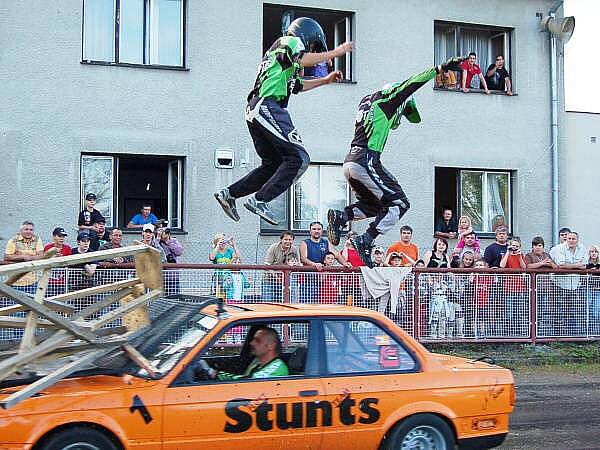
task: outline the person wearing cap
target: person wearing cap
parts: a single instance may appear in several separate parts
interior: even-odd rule
[[[413,94],[440,73],[446,70],[457,70],[464,58],[452,58],[443,64],[425,70],[412,76],[403,82],[389,83],[378,90],[368,94],[361,99],[355,121],[355,133],[343,165],[344,175],[356,197],[357,201],[341,210],[328,209],[328,238],[333,245],[338,245],[342,231],[349,221],[374,218],[365,233],[353,238],[353,243],[366,266],[372,266],[371,253],[376,238],[393,228],[410,208],[410,203],[402,188],[396,179],[381,163],[381,156],[391,131],[397,129],[403,116],[411,123],[420,123],[421,119]]]
[[[127,228],[139,228],[143,229],[143,225],[150,224],[155,225],[158,221],[158,219],[151,211],[152,208],[150,204],[144,203],[139,213],[133,216],[129,223],[127,224]]]
[[[10,262],[22,262],[36,260],[42,257],[44,252],[42,240],[34,234],[34,224],[30,221],[24,221],[21,226],[18,234],[12,238],[8,240],[5,250],[5,261]],[[11,285],[17,289],[31,294],[35,293],[37,286],[37,278],[35,272],[28,272]]]
[[[289,26],[286,35],[277,39],[265,54],[259,68],[254,87],[247,97],[246,122],[257,153],[261,159],[261,165],[236,182],[213,195],[227,216],[236,222],[240,220],[236,207],[236,199],[252,195],[244,202],[244,207],[272,225],[277,225],[278,221],[268,203],[287,191],[291,186],[308,168],[310,161],[309,155],[298,131],[295,127],[287,110],[289,96],[341,80],[343,76],[340,70],[333,71],[324,77],[302,80],[303,67],[311,67],[321,62],[345,55],[353,50],[353,42],[346,42],[328,52],[324,33],[318,22],[308,17],[296,18]]]
[[[143,243],[156,249],[160,252],[161,256],[161,262],[163,263],[167,262],[165,253],[163,249],[159,243],[158,239],[155,238],[154,234],[155,228],[153,224],[148,223],[142,226],[142,243]]]
[[[72,253],[73,255],[89,253],[90,251],[90,230],[83,230],[78,233],[77,238],[77,247],[72,249]],[[75,266],[73,267],[79,267],[83,269],[83,273],[85,276],[92,277],[96,270],[97,266],[97,262],[88,262],[83,264]]]
[[[88,193],[85,197],[85,208],[79,213],[78,222],[78,226],[79,230],[88,230],[93,228],[94,222],[100,218],[105,219],[102,215],[95,207],[97,199],[96,195],[93,193]]]
[[[490,268],[500,268],[500,262],[506,253],[508,246],[507,242],[508,238],[508,229],[503,226],[499,226],[495,231],[496,241],[488,246],[485,250],[483,259],[484,259]]]
[[[72,254],[72,250],[70,246],[64,242],[67,235],[65,229],[61,227],[56,227],[52,233],[52,240],[54,241],[49,243],[44,246],[44,253],[52,248],[57,248],[58,250],[57,256],[67,256]]]
[[[89,230],[90,234],[90,251],[97,251],[105,244],[110,240],[110,233],[106,229],[106,222],[104,217],[99,217],[94,220],[92,229]]]
[[[373,250],[372,255],[373,267],[384,267],[385,265],[384,256],[385,258],[385,251],[383,247],[381,246],[376,246]]]

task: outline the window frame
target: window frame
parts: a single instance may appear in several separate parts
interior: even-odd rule
[[[510,233],[512,230],[512,213],[513,209],[512,182],[512,178],[513,172],[509,170],[495,169],[497,170],[479,169],[459,169],[458,171],[457,184],[457,210],[459,213],[457,219],[463,214],[462,205],[462,179],[463,173],[482,173],[482,212],[483,222],[486,223],[491,223],[492,218],[488,218],[487,222],[486,222],[487,210],[487,178],[489,174],[500,174],[508,176],[507,191],[507,208],[508,210],[505,215],[508,221],[507,225]],[[479,235],[485,236],[488,235],[494,235],[494,230],[473,230]]]
[[[320,339],[318,320],[313,317],[295,317],[248,318],[240,319],[230,323],[217,332],[206,344],[201,346],[187,363],[182,367],[177,369],[177,374],[174,378],[169,387],[192,386],[235,384],[240,383],[277,382],[285,380],[290,381],[301,379],[310,379],[321,378],[324,372],[323,359],[321,353],[322,349],[320,343],[324,340]],[[252,378],[232,380],[198,380],[192,383],[182,383],[180,378],[185,378],[186,372],[191,365],[195,363],[198,359],[202,359],[208,349],[214,346],[221,336],[237,326],[243,326],[248,325],[250,330],[254,327],[274,325],[280,323],[283,325],[293,323],[308,323],[309,331],[306,347],[307,349],[306,364],[308,364],[311,348],[313,348],[312,352],[316,354],[315,360],[317,361],[315,370],[313,374],[308,374],[305,367],[305,373],[301,375],[290,375],[283,377],[276,377],[252,379]],[[242,344],[242,352],[247,340],[247,335]],[[280,335],[283,347],[285,337]]]
[[[180,20],[181,32],[181,54],[180,52],[181,65],[156,64],[148,62],[137,63],[125,62],[121,62],[119,58],[120,48],[120,8],[121,0],[113,0],[114,10],[114,23],[113,46],[114,56],[112,61],[89,59],[85,58],[85,7],[86,0],[82,0],[81,50],[81,64],[92,65],[101,65],[130,67],[173,70],[186,71],[190,70],[186,67],[187,29],[187,0],[181,0],[181,16]],[[144,13],[141,25],[143,29],[142,44],[143,42],[142,55],[143,62],[151,50],[147,47],[150,37],[147,25],[151,13],[153,0],[144,0],[143,5]]]
[[[404,342],[404,339],[391,329],[375,319],[369,317],[359,316],[319,316],[320,352],[322,371],[321,378],[330,378],[364,376],[374,376],[418,373],[422,372],[422,362],[414,350]],[[326,321],[368,322],[372,324],[389,335],[396,343],[400,347],[414,360],[414,367],[411,369],[396,369],[377,371],[369,371],[342,373],[333,373],[329,372],[325,335],[326,337]]]
[[[511,88],[513,95],[517,95],[515,79],[515,68],[513,54],[514,45],[513,44],[515,27],[489,25],[464,22],[458,22],[435,19],[434,24],[434,64],[441,64],[443,58],[439,55],[435,54],[436,44],[436,33],[439,27],[453,28],[454,36],[454,54],[449,56],[468,55],[473,49],[463,49],[463,43],[461,39],[461,34],[463,30],[476,31],[485,31],[491,34],[487,43],[490,55],[493,55],[491,62],[482,63],[478,53],[478,64],[482,70],[483,77],[486,76],[488,66],[494,63],[495,57],[494,51],[492,47],[492,40],[502,34],[504,37],[504,45],[502,51],[505,61],[505,68],[510,68],[509,72],[511,84]],[[457,73],[457,77],[458,89],[454,90],[434,86],[433,90],[439,90],[460,92],[461,73]],[[490,93],[498,95],[506,95],[506,93],[496,90],[490,90]],[[470,88],[470,91],[479,93],[484,92],[483,89],[478,89]]]
[[[335,21],[331,38],[334,47],[344,42],[353,40],[352,36],[355,36],[355,27],[356,13],[352,11],[318,7],[311,7],[296,5],[292,5],[277,3],[264,3],[262,6],[262,24],[263,46],[267,48],[271,45],[273,41],[266,43],[264,40],[266,36],[265,30],[266,14],[266,10],[271,9],[283,9],[282,16],[290,12],[291,21],[299,17],[304,16],[314,18],[313,15],[322,15],[343,16],[342,19]],[[342,71],[344,76],[340,83],[356,83],[354,69],[354,57],[352,53],[347,53],[343,56],[345,63]],[[345,28],[344,36],[340,36],[337,25],[344,20]],[[340,58],[335,58],[333,70],[341,70],[340,65]],[[327,31],[322,23],[320,23],[324,30],[326,39],[329,37]],[[275,38],[279,37],[281,35],[276,35]],[[331,18],[335,20],[335,16]]]
[[[504,174],[508,176],[507,209],[505,217],[510,233],[513,229],[514,218],[513,215],[515,198],[514,197],[514,178],[516,175],[516,170],[510,169],[469,168],[460,167],[434,166],[434,200],[433,209],[434,213],[433,224],[434,228],[439,219],[438,208],[440,212],[446,207],[452,209],[455,218],[458,223],[459,216],[463,215],[462,206],[462,172],[483,172],[486,179],[482,181],[487,188],[486,182],[488,174]],[[453,199],[454,204],[449,204],[445,202],[438,204],[439,199],[437,195],[438,185],[438,169],[444,171],[453,172],[456,194]],[[493,238],[495,234],[492,230],[484,231],[474,230],[478,236],[486,238]],[[482,210],[486,206],[482,202]],[[483,185],[482,187],[482,198],[483,196]]]
[[[121,194],[119,191],[120,169],[120,158],[142,157],[164,159],[167,166],[164,176],[167,177],[167,184],[169,184],[169,173],[171,164],[177,161],[180,176],[178,183],[178,195],[179,199],[176,210],[179,215],[179,222],[176,227],[171,224],[172,220],[172,216],[166,217],[169,222],[169,228],[176,233],[186,233],[184,226],[185,206],[185,160],[185,156],[173,155],[157,155],[109,153],[104,153],[82,152],[80,155],[80,177],[79,181],[80,187],[80,206],[82,211],[85,206],[84,197],[86,195],[84,182],[83,163],[83,159],[112,159],[112,177],[111,224],[107,223],[107,226],[119,228],[125,233],[129,233],[133,232],[138,233],[140,229],[128,229],[125,221],[121,227],[119,224],[121,218],[120,207]],[[169,205],[170,193],[167,193],[167,216],[171,210],[171,206]]]
[[[285,221],[276,227],[270,228],[266,228],[263,226],[267,223],[262,219],[260,221],[260,234],[265,236],[274,235],[278,235],[283,231],[293,231],[295,234],[302,235],[309,233],[309,228],[293,228],[294,223],[295,203],[294,199],[295,193],[295,184],[300,181],[301,177],[291,186],[289,190],[284,193],[286,205],[286,216]],[[342,168],[343,164],[339,162],[335,162],[327,161],[328,162],[311,161],[309,167],[314,166],[323,167],[321,166],[335,167],[339,167],[340,173],[343,173]],[[349,184],[346,179],[346,194],[345,201],[347,206],[352,200],[352,192]],[[319,174],[319,185],[321,182],[321,174]],[[324,223],[324,228],[326,228],[327,223]]]

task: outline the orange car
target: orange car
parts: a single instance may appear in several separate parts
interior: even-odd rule
[[[140,369],[120,351],[114,351],[97,360],[92,367],[66,378],[12,408],[0,411],[0,449],[66,450],[71,449],[162,449],[166,450],[243,448],[248,449],[379,449],[421,448],[426,449],[491,448],[502,443],[508,431],[509,416],[516,400],[511,371],[485,362],[430,353],[386,317],[368,309],[327,305],[235,304],[220,308],[212,301],[201,304],[171,300],[168,307],[154,317],[152,325],[134,335],[130,341],[152,364],[151,370]],[[12,393],[40,377],[0,384],[0,403]],[[268,370],[269,363],[254,364],[261,356],[259,345],[275,353],[277,370]],[[261,343],[259,337],[271,337]]]

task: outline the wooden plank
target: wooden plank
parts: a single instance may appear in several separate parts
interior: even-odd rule
[[[146,288],[153,289],[163,289],[162,265],[159,251],[140,253],[135,255],[135,263],[136,273]]]
[[[37,313],[33,311],[28,313],[27,322],[19,347],[19,351],[23,352],[29,349],[35,345],[35,336],[37,321]],[[44,269],[44,270],[38,284],[36,292],[34,296],[34,301],[42,305],[48,286],[49,279],[52,269]]]
[[[131,279],[123,280],[107,284],[86,288],[71,292],[60,294],[47,298],[46,301],[56,301],[63,302],[67,300],[73,300],[109,291],[121,289],[139,284],[141,280],[137,277]]]
[[[89,322],[91,329],[94,330],[121,317],[125,314],[141,306],[145,303],[160,296],[163,291],[156,289],[145,294],[126,304],[120,306],[114,310],[102,316],[97,320]]]
[[[0,317],[0,328],[26,328],[28,321],[27,317],[1,316]],[[56,328],[57,326],[53,323],[43,319],[38,319],[37,325],[41,328]]]
[[[0,266],[0,276],[20,274],[44,269],[77,265],[100,260],[112,259],[118,256],[129,256],[144,253],[156,254],[161,255],[158,250],[143,244],[112,249],[67,256],[55,257],[48,259],[42,259],[31,261],[27,261]]]
[[[28,272],[21,273],[15,274],[9,277],[5,282],[6,284],[11,285],[12,285],[28,273]],[[58,253],[58,249],[54,247],[44,253],[41,259],[48,259],[53,257]]]
[[[75,308],[65,303],[47,298],[42,303],[50,309],[68,314],[74,313]],[[0,315],[7,315],[12,314],[23,311],[28,311],[28,308],[23,305],[18,304],[0,308]]]
[[[60,352],[69,354],[89,349],[111,347],[117,344],[121,345],[128,342],[129,337],[135,332],[133,331],[129,331],[124,327],[115,327],[113,328],[97,330],[99,335],[105,336],[105,339],[99,342],[91,343],[79,340],[70,341],[64,344],[62,344],[53,349],[52,352]],[[18,353],[18,350],[13,349],[11,350],[0,351],[0,362],[7,358],[12,357]],[[37,359],[36,364],[43,362],[44,355],[40,355],[34,359]],[[49,337],[46,340],[53,338]]]
[[[71,318],[73,320],[85,318],[120,300],[122,298],[129,294],[133,291],[133,287],[128,287],[117,292],[97,302],[90,305],[75,313]]]
[[[91,352],[83,356],[78,357],[70,363],[63,366],[44,377],[16,392],[10,395],[0,403],[0,406],[6,410],[40,392],[50,385],[54,384],[72,373],[83,368],[86,365],[117,347],[118,346],[108,349],[104,349]]]
[[[97,336],[85,329],[60,316],[43,305],[36,302],[29,296],[3,283],[0,283],[0,293],[12,298],[18,302],[26,306],[33,311],[62,328],[87,341],[92,342],[97,341]]]
[[[127,343],[122,346],[124,351],[129,357],[131,359],[142,368],[146,370],[150,376],[154,377],[157,375],[158,371],[137,349],[130,344]]]
[[[20,353],[4,360],[0,361],[0,380],[4,379],[8,376],[16,371],[25,364],[53,351],[57,348],[66,343],[72,339],[72,335],[63,330],[59,330],[52,336],[38,345],[30,349],[25,353]]]
[[[146,305],[143,305],[129,312],[122,317],[122,324],[129,330],[137,330],[151,324]],[[131,295],[125,297],[120,300],[120,305],[124,305],[135,300],[138,297],[144,294],[145,288],[143,284],[140,284],[135,287]]]

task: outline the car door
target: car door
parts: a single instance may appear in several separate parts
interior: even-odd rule
[[[324,399],[324,389],[318,376],[318,347],[311,345],[311,321],[282,321],[258,324],[254,322],[236,322],[226,330],[207,348],[200,352],[196,362],[201,357],[216,366],[226,364],[230,356],[233,365],[244,360],[243,352],[248,343],[248,338],[240,339],[259,327],[269,326],[275,329],[281,337],[282,357],[291,370],[289,376],[263,379],[246,379],[231,381],[197,380],[189,376],[193,371],[193,363],[189,365],[166,391],[164,402],[163,450],[204,449],[243,448],[264,450],[287,448],[316,449],[320,448],[322,434],[318,408],[319,401]],[[291,361],[298,355],[298,348],[307,350],[298,358],[305,363]]]
[[[323,320],[322,328],[326,366],[326,372],[323,377],[328,402],[332,405],[332,426],[324,428],[322,448],[332,448],[344,437],[346,444],[345,449],[375,449],[379,447],[385,430],[383,426],[388,416],[403,405],[411,402],[413,393],[419,388],[419,368],[418,361],[399,340],[395,338],[377,323],[366,319],[351,318]]]

